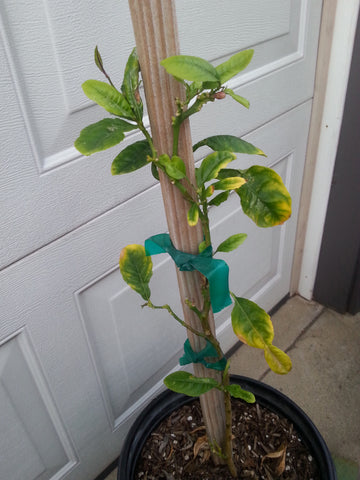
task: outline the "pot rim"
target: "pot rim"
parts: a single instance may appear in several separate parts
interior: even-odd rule
[[[337,480],[335,468],[328,448],[323,438],[317,428],[308,416],[295,402],[278,390],[260,381],[251,378],[238,375],[231,375],[231,382],[240,384],[241,387],[254,393],[257,403],[290,420],[306,445],[310,449],[318,464],[322,480]],[[152,400],[144,409],[136,419],[129,431],[125,440],[119,460],[117,480],[132,480],[139,455],[148,437],[161,421],[176,409],[195,400],[195,398],[173,392],[169,390],[165,390]]]

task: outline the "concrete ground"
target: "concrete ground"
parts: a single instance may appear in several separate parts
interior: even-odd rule
[[[274,344],[288,353],[293,361],[292,371],[284,376],[276,375],[268,369],[261,350],[241,346],[232,357],[231,372],[255,378],[275,387],[295,401],[311,418],[324,438],[332,455],[336,459],[340,480],[356,480],[360,463],[360,313],[354,316],[339,314],[314,302],[309,302],[297,296],[290,299],[272,318],[275,331]],[[105,480],[115,480],[117,472],[113,471]]]

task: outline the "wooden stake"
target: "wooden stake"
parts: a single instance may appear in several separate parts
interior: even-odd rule
[[[179,54],[179,47],[174,0],[129,0],[130,8],[147,104],[153,141],[158,154],[172,154],[172,135],[171,118],[176,112],[175,99],[184,99],[184,87],[167,74],[164,68],[160,66],[160,61],[167,57]],[[198,253],[198,245],[203,239],[201,226],[189,227],[187,220],[187,211],[189,206],[180,193],[160,171],[160,180],[169,233],[175,247],[183,252]],[[214,389],[200,398],[204,418],[209,439],[214,444],[223,447],[225,436],[225,414],[223,394]],[[185,304],[185,299],[189,299],[198,306],[202,306],[201,277],[197,272],[178,272],[178,280],[185,321],[196,329],[201,330],[199,319]],[[194,184],[195,170],[189,121],[185,121],[180,129],[179,154],[186,164],[188,176]],[[211,376],[220,380],[220,374],[214,370],[207,369],[201,364],[194,364],[195,376]],[[205,347],[202,339],[189,333],[189,339],[194,351],[198,351]],[[213,316],[211,312],[210,324],[213,332],[215,328]],[[219,464],[219,456],[213,459]]]

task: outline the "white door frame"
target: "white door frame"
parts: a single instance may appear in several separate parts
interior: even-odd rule
[[[324,0],[322,22],[313,110],[309,138],[307,158],[307,168],[305,172],[301,205],[301,212],[298,224],[298,237],[295,253],[291,293],[297,292],[307,299],[311,300],[315,281],[328,202],[341,127],[355,35],[360,5],[360,0]]]

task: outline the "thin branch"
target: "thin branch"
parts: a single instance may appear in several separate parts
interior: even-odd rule
[[[206,339],[207,338],[206,334],[195,329],[189,325],[176,314],[171,308],[168,304],[167,304],[160,306],[154,305],[149,299],[148,302],[141,306],[146,306],[153,309],[160,309],[167,310],[168,312],[175,320],[194,334],[198,336]]]

